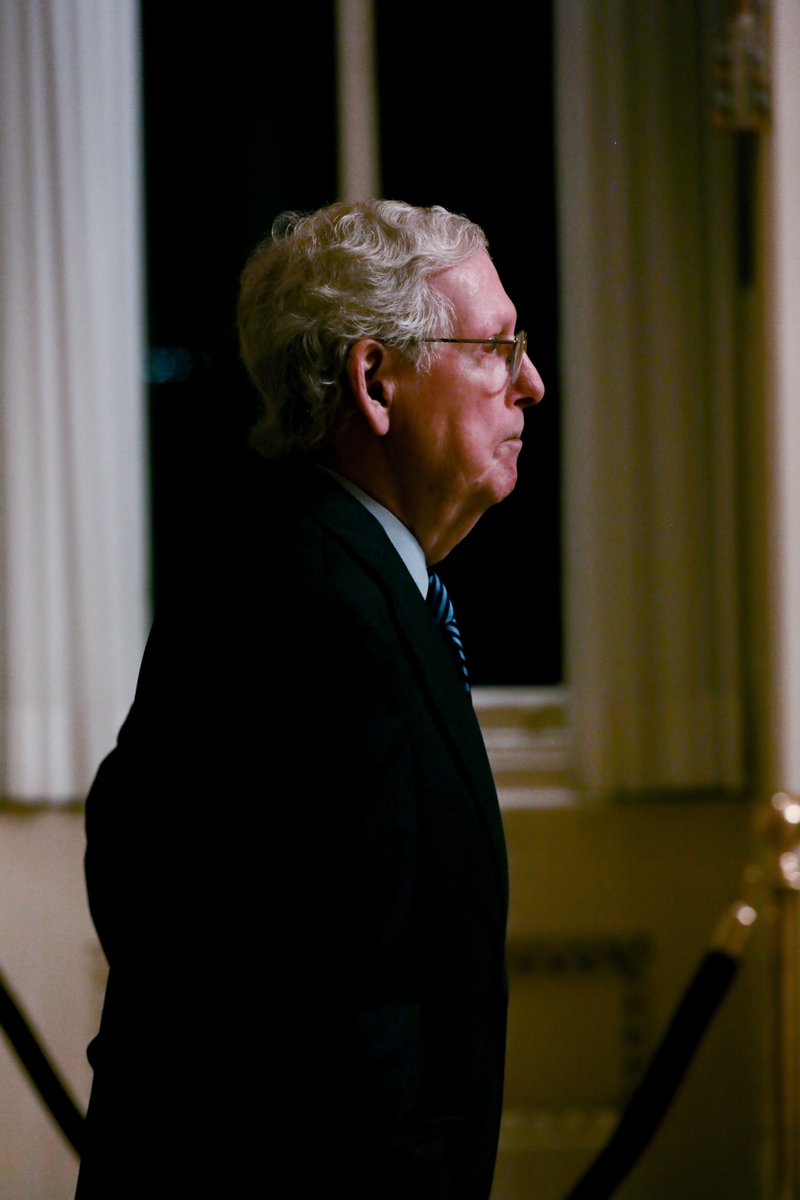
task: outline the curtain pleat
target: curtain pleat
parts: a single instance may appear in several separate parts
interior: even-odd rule
[[[142,278],[138,11],[134,0],[1,0],[0,17],[0,365],[2,374],[0,552],[2,556],[0,700],[2,704],[0,796],[17,800],[68,800],[84,795],[98,761],[111,745],[131,698],[145,631],[147,600],[145,526]]]
[[[565,398],[565,517],[568,681],[572,740],[578,781],[589,794],[739,789],[744,780],[739,592],[740,522],[737,470],[736,391],[732,377],[735,286],[732,143],[712,129],[710,99],[714,12],[690,0],[559,0],[557,6],[557,130],[562,296],[562,376]]]

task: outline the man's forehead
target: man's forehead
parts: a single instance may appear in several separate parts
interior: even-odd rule
[[[513,324],[516,318],[516,311],[512,302],[506,293],[492,260],[486,252],[482,251],[437,274],[432,281],[453,303],[457,313],[467,318],[483,319],[493,325]]]

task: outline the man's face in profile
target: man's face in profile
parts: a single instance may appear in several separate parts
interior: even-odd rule
[[[537,370],[525,354],[517,380],[512,384],[509,368],[513,345],[439,344],[430,370],[421,373],[410,365],[400,370],[392,411],[392,449],[430,511],[474,521],[489,507],[509,495],[516,483],[525,408],[539,401],[545,391]],[[488,254],[482,251],[433,278],[433,284],[454,304],[453,338],[514,339],[517,313]]]

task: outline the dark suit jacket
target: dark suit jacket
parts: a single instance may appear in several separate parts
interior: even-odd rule
[[[87,876],[92,913],[111,968],[101,1032],[90,1050],[95,1076],[79,1197],[188,1195],[216,1188],[220,1195],[322,1196],[336,1189],[352,1200],[485,1200],[490,1190],[500,1115],[506,1003],[503,955],[508,880],[496,794],[471,703],[440,630],[378,522],[340,486],[313,467],[258,465],[208,533],[210,548],[184,571],[188,587],[159,613],[151,633],[132,710],[87,802]]]

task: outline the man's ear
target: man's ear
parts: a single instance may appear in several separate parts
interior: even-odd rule
[[[363,415],[372,431],[378,436],[384,436],[389,430],[390,409],[394,394],[394,379],[391,368],[392,355],[382,344],[374,339],[361,339],[350,347],[346,363],[347,377],[356,406]]]

